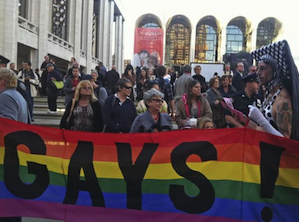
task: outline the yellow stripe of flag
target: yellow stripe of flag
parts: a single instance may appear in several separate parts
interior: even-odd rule
[[[244,182],[260,184],[260,166],[239,162],[230,162],[208,161],[209,162],[187,163],[188,167],[193,170],[201,173],[206,176],[210,180],[221,180],[244,181]],[[27,166],[27,161],[38,163],[43,165],[47,165],[48,170],[55,173],[67,175],[68,171],[69,160],[41,155],[36,155],[20,152],[18,152],[21,166]],[[182,177],[177,174],[170,163],[166,163],[162,164],[150,164],[145,175],[144,179],[170,180],[175,179],[181,179]],[[117,162],[94,162],[94,168],[98,178],[108,178],[123,179],[122,173]],[[299,188],[299,177],[294,175],[299,175],[299,169],[292,169],[280,168],[278,177],[276,183],[278,185],[295,188]],[[0,156],[4,157],[4,150],[0,148]],[[3,164],[3,159],[0,159],[0,164]],[[81,171],[81,176],[85,176],[82,170]]]

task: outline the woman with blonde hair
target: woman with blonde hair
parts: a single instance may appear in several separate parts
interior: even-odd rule
[[[199,122],[199,128],[202,129],[214,129],[215,127],[215,125],[211,118],[203,117]]]
[[[78,85],[75,92],[74,98],[67,106],[64,114],[61,120],[60,124],[60,128],[72,130],[77,131],[100,132],[103,130],[104,123],[103,122],[102,111],[101,106],[94,94],[93,86],[89,80],[81,80]]]

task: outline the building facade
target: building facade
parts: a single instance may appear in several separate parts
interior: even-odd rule
[[[226,54],[245,52],[251,52],[252,50],[274,42],[278,40],[282,37],[283,29],[283,23],[276,18],[272,17],[267,17],[261,20],[251,21],[247,18],[243,16],[232,17],[226,21],[227,26],[221,26],[220,20],[211,15],[191,19],[182,14],[175,15],[169,18],[164,24],[158,16],[154,14],[149,13],[141,15],[136,21],[135,29],[142,33],[147,33],[151,30],[164,30],[164,49],[163,58],[165,66],[179,66],[182,64],[188,64],[192,62],[199,63],[222,63]],[[135,46],[138,40],[135,33]],[[155,48],[151,51],[157,51]]]
[[[32,62],[32,68],[39,68],[47,54],[56,59],[56,63],[61,71],[66,71],[70,65],[70,58],[75,57],[79,64],[85,68],[84,72],[89,73],[97,64],[101,60],[108,70],[114,63],[121,74],[124,68],[123,48],[124,18],[122,11],[115,0],[26,0],[12,1],[0,0],[0,54],[6,57],[17,64],[17,68],[21,68],[22,61],[29,60]]]

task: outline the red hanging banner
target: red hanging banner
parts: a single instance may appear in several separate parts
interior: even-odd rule
[[[140,66],[140,61],[143,60],[144,62],[144,66],[149,67],[147,68],[152,68],[156,65],[162,65],[163,63],[163,48],[164,36],[164,32],[162,28],[136,28],[135,31],[134,54],[133,63],[133,67]]]

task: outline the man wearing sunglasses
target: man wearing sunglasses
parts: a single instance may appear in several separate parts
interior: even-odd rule
[[[104,122],[106,125],[105,132],[120,133],[126,133],[130,132],[131,127],[134,120],[137,115],[137,112],[134,104],[129,97],[131,93],[132,89],[132,85],[131,81],[125,78],[120,78],[116,84],[116,93],[108,97],[105,102],[104,107]]]

